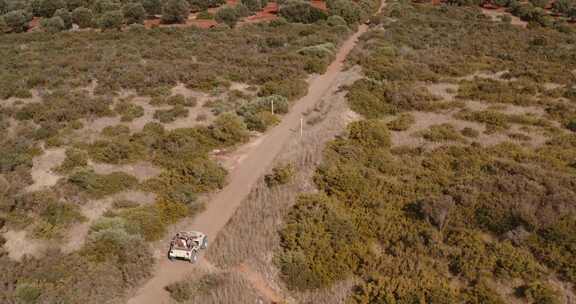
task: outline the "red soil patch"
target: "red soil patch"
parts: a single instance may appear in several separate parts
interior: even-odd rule
[[[26,31],[31,31],[39,27],[40,25],[40,17],[33,17],[33,19],[29,22],[28,26],[28,30]]]
[[[197,27],[206,29],[211,28],[217,25],[218,24],[216,21],[207,19],[196,19],[194,20],[189,20],[186,24],[186,26],[188,26],[192,25]]]
[[[265,8],[263,10],[258,12],[254,15],[249,16],[244,19],[242,23],[254,23],[268,21],[273,20],[278,18],[277,14],[278,12],[278,4],[275,2],[269,2]]]
[[[314,0],[310,1],[310,3],[312,6],[325,11],[327,10],[326,2],[321,0]]]
[[[152,28],[160,26],[161,22],[162,21],[158,18],[153,18],[155,19],[148,19],[144,20],[144,26],[147,28]]]

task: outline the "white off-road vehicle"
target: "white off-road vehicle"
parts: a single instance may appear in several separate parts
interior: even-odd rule
[[[195,231],[188,232],[178,232],[173,238],[170,244],[170,249],[168,255],[169,260],[176,259],[182,259],[190,261],[192,263],[196,262],[198,258],[198,254],[199,250],[207,248],[208,244],[208,240],[207,236],[203,233]]]

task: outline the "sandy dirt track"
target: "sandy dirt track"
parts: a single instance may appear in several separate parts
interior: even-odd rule
[[[275,158],[289,139],[299,135],[300,121],[305,111],[311,107],[325,95],[337,78],[347,56],[357,43],[359,36],[368,31],[368,25],[361,24],[355,33],[346,40],[339,49],[335,59],[330,65],[325,73],[312,80],[307,95],[297,101],[289,113],[285,116],[280,124],[264,135],[257,145],[252,145],[240,163],[230,172],[229,183],[224,189],[214,195],[213,199],[208,203],[205,211],[195,217],[191,222],[189,229],[203,231],[212,239],[216,238],[219,231],[223,228],[260,177],[268,170]],[[152,278],[144,284],[128,302],[130,304],[160,304],[169,303],[169,295],[163,288],[171,283],[184,279],[186,275],[194,272],[195,268],[207,263],[202,258],[197,265],[182,262],[171,262],[167,259],[161,259],[156,266]]]

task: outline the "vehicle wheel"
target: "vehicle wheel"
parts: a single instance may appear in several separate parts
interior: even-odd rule
[[[197,254],[193,254],[190,258],[190,263],[196,263],[198,259],[198,255]]]
[[[207,237],[205,237],[201,246],[201,249],[206,249],[208,246],[208,241]]]

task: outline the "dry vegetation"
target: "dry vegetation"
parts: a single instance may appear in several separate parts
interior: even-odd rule
[[[476,8],[408,4],[402,1],[389,4],[386,13],[378,19],[385,27],[377,27],[365,36],[352,62],[362,65],[365,77],[349,87],[348,103],[366,119],[348,124],[348,133],[326,145],[324,158],[313,178],[319,191],[301,195],[285,217],[280,233],[280,247],[274,259],[286,288],[295,291],[321,290],[354,278],[361,280],[348,295],[346,303],[574,303],[575,283],[576,206],[571,199],[576,193],[573,157],[576,152],[575,137],[570,128],[576,101],[571,95],[576,84],[574,48],[576,37],[573,33],[537,27],[526,30],[506,23],[490,21]],[[422,137],[436,144],[398,145],[398,135]],[[425,88],[448,82],[457,87],[435,97]],[[445,121],[434,123],[418,121],[423,117],[442,117]],[[482,72],[490,77],[464,77]],[[497,142],[486,137],[498,137]]]
[[[194,28],[155,28],[145,31],[139,28],[129,31],[90,31],[51,33],[40,32],[3,35],[0,44],[0,56],[11,59],[0,61],[0,191],[0,245],[4,245],[4,235],[23,235],[30,248],[37,248],[29,255],[8,254],[6,246],[0,247],[0,303],[101,303],[115,301],[148,277],[154,263],[148,242],[162,238],[170,225],[203,209],[203,202],[199,197],[225,186],[227,171],[210,157],[213,150],[227,151],[279,122],[294,101],[308,90],[305,78],[309,73],[323,71],[333,56],[332,49],[318,57],[316,49],[323,51],[328,44],[335,48],[350,31],[346,24],[335,31],[335,25],[324,20],[308,24],[280,22],[245,26],[237,29],[222,28],[211,31]],[[87,216],[85,208],[96,203],[107,204],[99,219]],[[154,198],[153,202],[113,200],[131,193]],[[286,167],[270,178],[271,186],[289,181]],[[46,151],[58,151],[58,161],[45,157]],[[37,183],[38,172],[50,177],[50,182]],[[79,231],[87,234],[84,241],[71,234]],[[35,246],[45,239],[50,246]],[[206,296],[216,302],[220,294]],[[3,14],[5,1],[0,0],[0,9]],[[81,245],[68,245],[72,241]]]

